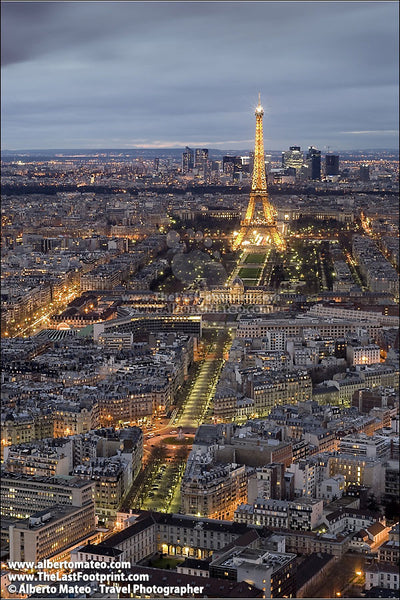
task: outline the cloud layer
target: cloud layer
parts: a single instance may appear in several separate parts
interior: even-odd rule
[[[397,147],[398,119],[397,2],[21,2],[2,2],[2,100],[3,148],[125,148],[138,146],[169,147],[188,144],[224,148],[251,148],[254,124],[253,110],[260,90],[265,108],[265,146],[271,149],[282,149],[294,144],[313,145],[330,149]]]

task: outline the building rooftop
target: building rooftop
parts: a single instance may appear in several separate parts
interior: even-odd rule
[[[200,576],[183,574],[169,570],[146,567],[135,565],[134,572],[140,574],[148,574],[152,585],[161,586],[181,586],[185,585],[198,586],[204,588],[201,593],[201,597],[216,598],[254,598],[263,597],[263,592],[257,588],[244,581],[240,582],[232,581],[227,579],[205,578]]]
[[[81,488],[92,484],[78,477],[65,475],[57,475],[53,477],[35,476],[1,470],[0,478],[3,482],[9,479],[16,481],[35,484],[36,483],[45,484],[49,486],[54,485],[60,486]]]
[[[187,568],[201,570],[209,570],[210,562],[211,561],[197,559],[193,558],[186,558],[183,562],[179,564],[179,568]]]
[[[95,545],[90,543],[78,549],[79,552],[82,553],[98,555],[112,557],[117,557],[121,555],[123,551],[111,546],[108,546],[104,544],[100,545]]]
[[[327,565],[333,559],[334,559],[333,555],[326,553],[312,553],[303,560],[299,566],[297,572],[297,591],[305,584],[315,575]]]

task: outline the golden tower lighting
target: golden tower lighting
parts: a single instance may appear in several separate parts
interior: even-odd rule
[[[241,229],[234,243],[235,248],[240,246],[253,230],[257,231],[267,239],[269,243],[275,246],[280,250],[284,249],[285,245],[283,240],[276,227],[276,211],[272,204],[269,202],[265,169],[264,145],[263,140],[263,120],[264,110],[261,104],[260,93],[258,103],[255,110],[256,122],[254,161],[252,180],[249,202],[245,216],[241,223]],[[262,207],[262,218],[258,217],[255,210]]]

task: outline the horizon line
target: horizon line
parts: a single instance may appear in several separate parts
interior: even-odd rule
[[[94,148],[88,147],[66,147],[32,148],[8,148],[0,149],[0,153],[13,152],[53,151],[89,151],[93,152],[102,150],[111,151],[124,151],[128,152],[134,150],[151,150],[155,152],[159,151],[174,150],[183,150],[188,146],[175,146],[155,148],[154,146],[133,146],[128,148],[112,147],[98,147]],[[393,147],[383,147],[379,148],[375,147],[371,147],[365,148],[360,147],[347,149],[339,148],[334,150],[321,148],[320,150],[329,154],[340,151],[348,152],[353,151],[381,151],[386,150],[399,152],[399,148]],[[244,150],[244,148],[231,148],[227,146],[224,148],[207,146],[207,149],[220,151],[229,150]],[[264,151],[280,152],[285,151],[280,148],[268,148]],[[303,147],[306,151],[307,146]],[[197,146],[192,146],[197,149]],[[205,147],[203,145],[198,147]]]

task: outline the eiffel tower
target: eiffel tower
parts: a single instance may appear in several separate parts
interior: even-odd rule
[[[255,110],[256,122],[256,126],[254,160],[252,179],[252,183],[249,202],[246,212],[245,217],[241,222],[241,229],[233,244],[234,250],[245,243],[257,243],[257,245],[270,245],[274,246],[279,250],[285,249],[285,243],[276,226],[276,210],[270,202],[269,203],[265,170],[264,146],[263,139],[263,118],[264,112],[259,95],[258,105]]]

